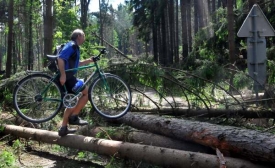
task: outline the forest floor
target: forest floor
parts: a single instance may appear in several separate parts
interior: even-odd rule
[[[43,167],[44,168],[105,168],[102,165],[94,163],[91,161],[83,161],[64,156],[60,156],[57,154],[53,154],[48,152],[42,151],[30,150],[32,151],[22,151],[18,157],[16,161],[15,167],[26,168]]]
[[[0,168],[8,168],[6,167],[13,168],[103,168],[107,165],[109,161],[109,157],[99,156],[91,153],[75,150],[74,150],[56,145],[51,145],[44,143],[22,139],[18,142],[16,137],[13,137],[9,135],[4,135],[0,134],[0,162],[9,162],[12,164],[4,164],[0,163]],[[10,120],[13,117],[7,112],[0,112],[0,121]],[[9,152],[10,156],[3,157],[3,152]],[[86,159],[89,154],[91,159]]]
[[[33,141],[29,141],[24,139],[20,139],[20,145],[15,147],[14,142],[17,138],[9,135],[0,135],[0,161],[1,163],[1,153],[7,151],[13,154],[14,162],[13,166],[8,166],[4,167],[0,164],[0,168],[7,168],[5,167],[14,168],[76,168],[98,168],[111,167],[107,164],[118,164],[122,165],[125,163],[112,163],[111,158],[106,156],[100,156],[94,153],[74,150],[56,145],[51,145],[43,143]],[[14,125],[15,117],[9,112],[0,112],[0,127],[1,123],[10,124]],[[133,93],[133,103],[142,102],[140,105],[153,107],[154,104],[142,96],[141,98]],[[157,97],[154,92],[147,92],[147,96],[149,94],[153,101],[159,102],[160,101]],[[182,102],[179,98],[173,100],[171,97],[167,97],[167,100],[171,101]],[[165,101],[162,103],[165,107],[167,105]],[[120,167],[119,165],[114,167]]]

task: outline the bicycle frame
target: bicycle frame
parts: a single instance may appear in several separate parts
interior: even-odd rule
[[[84,81],[84,83],[82,87],[78,89],[78,91],[74,94],[77,95],[78,95],[80,90],[87,85],[87,83],[91,81],[97,77],[101,77],[100,78],[104,77],[104,73],[99,67],[97,63],[98,62],[93,62],[95,63],[91,65],[87,65],[76,68],[66,70],[65,72],[75,71],[79,71],[95,67],[95,71],[90,75],[88,77],[86,81]],[[47,93],[50,86],[50,83],[41,93],[41,95],[45,95],[45,93]],[[57,74],[53,75],[51,81],[53,81],[57,79],[60,74],[61,73],[55,73]],[[63,100],[50,99],[46,99],[48,98],[44,97],[44,100],[58,101],[62,101]],[[65,85],[63,85],[63,87],[65,91],[65,95],[67,94],[67,90]],[[106,83],[105,79],[104,81],[104,85],[107,86]],[[108,87],[107,88],[108,90]]]
[[[66,75],[71,75],[74,71],[79,71],[91,68],[91,70],[86,70],[82,77],[85,77],[82,88],[85,88],[85,91],[79,90],[72,93],[67,90],[65,85],[62,87],[59,81],[60,71],[56,71],[54,74],[50,74],[44,71],[26,71],[26,76],[20,80],[14,89],[13,96],[13,103],[18,114],[24,119],[30,122],[39,123],[47,121],[53,118],[61,110],[63,106],[67,108],[74,108],[77,104],[83,92],[87,93],[87,87],[89,94],[87,95],[91,104],[100,115],[106,118],[112,119],[120,117],[127,113],[131,106],[131,91],[129,87],[119,76],[109,73],[105,73],[100,68],[97,62],[100,60],[100,55],[106,53],[106,49],[103,49],[98,56],[92,57],[93,63],[83,66],[66,70],[64,72],[72,72]],[[49,55],[49,57],[54,59],[58,57]],[[45,112],[40,113],[40,110],[44,110]]]

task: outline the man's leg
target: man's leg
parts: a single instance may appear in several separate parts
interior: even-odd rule
[[[66,108],[63,115],[63,119],[62,126],[67,126],[69,117],[71,116],[74,110],[74,108]]]
[[[82,92],[82,95],[78,102],[78,103],[69,117],[69,124],[74,125],[87,125],[88,123],[88,122],[83,120],[78,117],[78,115],[82,109],[86,104],[88,101],[88,89],[86,86],[85,88]]]
[[[87,104],[88,100],[88,89],[86,86],[85,88],[82,92],[82,96],[79,100],[78,103],[74,109],[72,115],[78,115],[84,106]]]
[[[76,129],[72,129],[68,128],[67,123],[68,125],[69,119],[69,115],[70,117],[74,109],[72,108],[66,108],[63,115],[63,119],[62,126],[59,128],[58,133],[59,136],[66,136],[67,134],[76,132]]]

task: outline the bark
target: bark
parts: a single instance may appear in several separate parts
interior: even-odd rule
[[[128,114],[117,121],[119,121],[138,129],[146,130],[150,132],[182,140],[194,142],[202,145],[220,149],[222,153],[226,153],[231,154],[231,156],[247,158],[249,160],[266,162],[275,165],[275,136],[270,133],[263,133],[258,131],[238,128],[239,127],[227,126],[221,126],[213,124],[203,122],[183,120],[184,119],[175,119],[160,117],[128,113]]]
[[[187,15],[187,21],[188,31],[187,29],[188,33],[187,31],[188,35],[188,52],[191,52],[192,50],[192,40],[193,42],[192,34],[192,30],[191,32],[192,27],[191,24],[192,26],[192,21],[191,8],[192,8],[191,4],[191,0],[187,0],[186,6],[187,5],[186,9]]]
[[[232,64],[234,63],[236,59],[235,58],[235,30],[234,32],[235,28],[234,18],[233,5],[233,0],[227,0],[227,7],[228,15],[227,13],[228,27],[228,39],[229,49],[229,53],[230,63]]]
[[[82,29],[83,29],[85,30],[87,26],[88,9],[90,2],[90,0],[82,0],[80,1],[81,7],[81,16],[80,21],[81,19]]]
[[[137,143],[145,145],[149,145],[168,148],[182,150],[188,151],[205,153],[212,154],[214,153],[214,150],[210,148],[197,144],[182,141],[159,135],[146,132],[130,130],[125,131],[121,129],[112,128],[104,127],[95,127],[91,129],[87,127],[82,127],[83,131],[83,135],[87,136],[91,136],[94,137],[99,136],[103,138],[107,137],[108,139],[122,141],[126,141],[132,143]],[[90,129],[88,130],[85,129]]]
[[[13,18],[14,16],[13,11],[14,13],[13,8],[14,1],[12,0],[9,1],[8,14],[8,29],[9,27],[8,36],[8,46],[7,53],[6,70],[6,76],[8,79],[11,75],[12,61],[12,52],[13,36]]]
[[[175,58],[175,63],[178,64],[179,64],[179,35],[178,37],[179,31],[179,15],[178,17],[179,11],[179,4],[178,0],[174,1],[176,2],[176,6],[175,21],[176,19],[175,24],[175,35],[174,33],[175,39],[175,46],[174,44],[175,50],[174,48],[175,52],[174,56]]]
[[[4,133],[28,139],[52,144],[56,144],[67,147],[94,152],[101,154],[108,155],[135,160],[148,162],[157,165],[169,167],[174,167],[178,168],[182,167],[187,168],[210,168],[217,167],[221,164],[215,155],[204,154],[170,149],[144,145],[121,142],[122,141],[114,141],[103,139],[99,139],[91,137],[87,137],[80,135],[68,135],[62,138],[57,135],[57,132],[53,132],[45,130],[41,130],[10,125],[4,125]],[[226,168],[257,168],[268,167],[264,166],[256,165],[252,163],[247,161],[234,158],[226,158]]]
[[[186,4],[186,0],[181,0],[181,5],[180,3],[181,9],[181,16],[182,22],[181,20],[182,25],[181,23],[182,29],[182,56],[183,58],[187,58],[188,54],[188,38],[187,25],[188,25],[186,17],[187,10],[186,10],[187,8]]]
[[[169,0],[167,6],[168,6],[167,9],[168,13],[167,16],[168,32],[167,34],[168,36],[169,41],[168,42],[169,45],[168,50],[168,56],[167,54],[168,60],[168,65],[172,65],[174,63],[175,51],[175,23],[174,4],[174,0]]]
[[[29,26],[28,30],[29,32],[28,36],[29,35],[28,39],[29,43],[27,51],[28,51],[28,70],[33,70],[34,61],[33,50],[33,34],[32,29],[33,23],[32,19],[33,20],[32,14],[33,16],[32,12],[33,8],[33,0],[30,0],[30,7],[28,9],[30,14],[29,15],[29,20],[28,24]]]
[[[153,38],[152,36],[153,40],[153,52],[154,62],[158,64],[159,63],[158,44],[159,37],[158,36],[158,30],[155,19],[155,12],[151,12],[153,13],[152,16],[153,14],[152,19],[152,34]]]
[[[198,25],[199,20],[199,16],[198,9],[199,11],[198,7],[198,3],[200,3],[198,1],[194,1],[194,33],[196,34],[199,30],[199,23]]]
[[[238,109],[240,110],[220,109],[213,109],[209,110],[205,109],[200,109],[196,110],[184,108],[163,108],[159,109],[155,108],[140,108],[136,109],[131,109],[131,112],[152,112],[157,113],[163,115],[167,115],[180,116],[182,115],[186,117],[203,117],[208,118],[212,117],[227,118],[275,118],[275,112],[272,110],[246,110]]]
[[[101,36],[100,41],[101,46],[103,46],[103,38],[104,40],[103,31],[103,27],[104,29],[103,24],[103,17],[101,5],[101,0],[99,0],[99,8],[100,12],[99,10],[100,18],[100,38]]]
[[[48,54],[52,54],[53,52],[53,18],[52,7],[53,9],[53,1],[51,0],[47,0],[43,3],[45,3],[44,10],[43,20],[44,22],[43,27],[44,25],[44,53],[43,66],[46,67],[47,63],[46,55]]]

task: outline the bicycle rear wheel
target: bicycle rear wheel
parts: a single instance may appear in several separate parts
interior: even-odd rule
[[[61,110],[62,106],[62,91],[61,87],[57,82],[53,81],[51,77],[45,74],[32,74],[19,81],[14,89],[13,94],[13,101],[14,107],[19,116],[29,122],[36,123],[40,123],[45,122],[55,117],[57,113]]]
[[[100,78],[100,77],[94,80],[94,81],[89,88],[89,99],[92,105],[95,109],[97,113],[106,118],[113,119],[121,117],[127,113],[131,105],[131,98],[132,100],[130,88],[128,86],[121,78],[115,75],[111,74],[105,74],[105,78]]]

